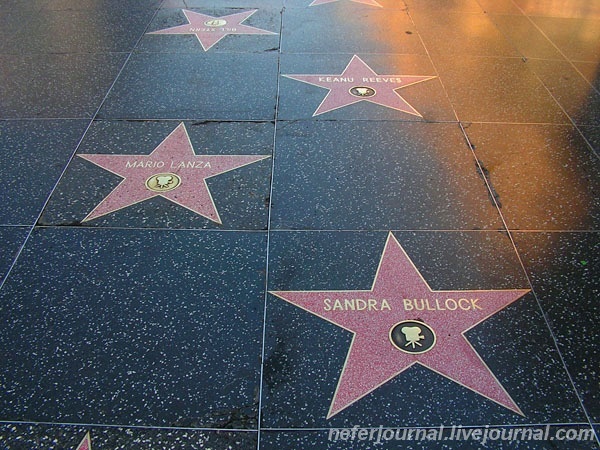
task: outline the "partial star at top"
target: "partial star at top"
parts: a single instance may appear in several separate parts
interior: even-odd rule
[[[182,123],[148,155],[98,154],[79,154],[78,156],[119,176],[123,179],[82,221],[88,221],[154,197],[162,197],[210,220],[219,224],[222,223],[207,184],[206,179],[270,157],[269,155],[197,155],[194,151],[184,124]]]
[[[349,63],[341,74],[321,75],[306,74],[294,75],[284,75],[285,77],[328,89],[328,93],[313,115],[318,115],[359,102],[365,101],[377,104],[416,116],[422,117],[420,113],[395,91],[398,89],[436,78],[436,76],[392,75],[380,75],[375,72],[355,54]]]
[[[253,10],[219,17],[215,17],[187,10],[182,10],[189,23],[184,25],[177,26],[149,33],[147,34],[192,34],[196,36],[205,51],[207,51],[218,42],[226,36],[230,34],[277,34],[272,32],[241,24],[258,10]]]
[[[374,0],[349,0],[356,3],[360,3],[374,6],[381,7],[383,6],[376,1]],[[308,6],[314,6],[323,4],[328,3],[339,1],[340,0],[315,0]]]
[[[433,291],[394,236],[390,232],[370,291],[270,291],[276,296],[304,310],[351,332],[353,337],[328,414],[328,418],[340,412],[414,365],[419,364],[521,415],[519,408],[469,342],[465,335],[467,331],[526,294],[528,290]],[[512,338],[520,332],[507,323],[505,333],[506,345],[513,345]],[[405,383],[418,384],[420,380],[405,378]]]
[[[90,434],[88,431],[78,446],[76,450],[91,450],[91,441]]]

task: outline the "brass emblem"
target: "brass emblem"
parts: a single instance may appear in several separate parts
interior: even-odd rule
[[[371,97],[375,95],[376,91],[372,88],[364,86],[360,86],[358,87],[354,87],[349,90],[350,94],[354,96],[363,98],[367,97]]]
[[[222,19],[213,19],[204,22],[204,25],[208,27],[222,27],[227,24],[227,21]]]
[[[181,179],[178,175],[171,173],[160,173],[152,176],[147,179],[145,183],[146,187],[150,190],[156,192],[163,192],[170,191],[178,187],[181,183]]]
[[[421,354],[430,350],[435,346],[436,340],[436,335],[432,328],[423,322],[412,320],[408,320],[397,323],[390,329],[389,338],[393,345],[398,349],[406,353],[413,354]]]

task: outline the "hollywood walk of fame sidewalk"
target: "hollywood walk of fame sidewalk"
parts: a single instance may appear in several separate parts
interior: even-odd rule
[[[460,427],[462,440],[386,441],[380,448],[441,448],[593,449],[599,447],[598,336],[600,185],[600,5],[597,1],[567,0],[559,5],[531,0],[145,0],[105,1],[40,0],[0,3],[0,139],[2,192],[0,234],[0,450],[218,449],[370,449],[374,442],[357,437],[402,427],[429,431]],[[507,433],[519,429],[537,430],[539,439],[503,442],[489,430]],[[492,437],[484,446],[476,434]]]

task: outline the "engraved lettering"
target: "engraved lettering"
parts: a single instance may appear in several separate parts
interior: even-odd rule
[[[483,308],[478,304],[479,300],[478,298],[472,299],[462,298],[457,300],[449,298],[443,300],[441,299],[412,298],[414,299],[403,299],[404,311],[454,311],[459,310],[464,311],[483,310]]]
[[[126,161],[125,167],[128,168],[161,168],[165,166],[165,162],[163,161],[162,161],[140,160],[142,161]]]
[[[319,77],[318,80],[320,82],[341,83],[350,83],[354,82],[354,78],[352,77]]]
[[[478,298],[476,299],[471,299],[471,301],[472,309],[475,310],[475,309],[482,310],[482,308],[476,303],[480,300]]]
[[[380,300],[371,298],[367,299],[335,299],[325,298],[323,301],[323,310],[328,311],[391,311],[392,309],[388,301],[385,298]]]
[[[363,77],[362,80],[365,83],[402,83],[401,78],[395,77]]]
[[[184,161],[178,162],[172,161],[170,165],[170,169],[198,169],[211,168],[210,162],[200,161]]]

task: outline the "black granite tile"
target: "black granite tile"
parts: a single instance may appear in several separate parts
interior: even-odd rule
[[[584,126],[579,128],[582,132],[584,136],[596,153],[596,155],[600,155],[600,127],[588,127]]]
[[[569,62],[563,61],[529,60],[528,64],[531,68],[542,81],[556,100],[572,119],[575,124],[580,125],[596,125],[600,123],[600,94],[589,83]]]
[[[1,9],[34,12],[39,11],[45,4],[47,0],[32,0],[27,2],[23,2],[20,0],[4,0],[0,6]]]
[[[408,14],[404,11],[395,9],[357,7],[343,2],[329,4],[328,7],[314,7],[302,9],[293,9],[283,14],[282,37],[282,53],[344,53],[348,54],[361,53],[425,54],[425,49]]]
[[[183,119],[246,120],[271,120],[275,117],[277,64],[277,54],[238,54],[233,57],[229,54],[207,52],[201,56],[194,54],[134,54],[117,81],[99,114],[100,118],[117,118],[150,119],[168,118]]]
[[[338,0],[343,3],[347,3],[354,8],[361,7],[373,9],[381,8],[387,11],[392,10],[401,10],[408,11],[408,7],[405,0],[374,0],[374,4],[372,0]],[[286,7],[295,0],[287,0]],[[322,6],[317,4],[312,6]],[[316,0],[312,0],[313,2]]]
[[[518,52],[514,46],[495,26],[491,19],[485,14],[448,11],[438,9],[423,11],[417,10],[410,13],[429,53],[433,54],[454,55],[497,56],[511,57],[518,56]]]
[[[89,10],[48,10],[31,22],[14,37],[18,43],[18,53],[86,53],[119,52],[131,51],[136,43],[143,33],[154,14],[154,10],[149,8],[143,9],[138,8],[131,10],[120,8],[116,10],[110,6]]]
[[[2,10],[0,10],[0,36],[2,40],[0,44],[0,53],[9,53],[8,50],[9,46],[6,43],[10,41],[14,34],[16,34],[22,25],[20,22],[24,20],[24,16],[15,14],[1,14]]]
[[[252,8],[282,8],[284,5],[284,0],[237,0],[234,4],[229,0],[212,0],[208,2],[205,0],[164,0],[161,4],[161,8],[181,8],[185,9],[196,8],[204,8],[210,10],[210,8],[221,8],[225,7],[229,8],[233,7]]]
[[[460,426],[416,429],[404,428],[332,428],[321,430],[287,430],[283,431],[269,430],[261,432],[261,450],[280,449],[280,450],[304,448],[317,449],[370,449],[379,447],[389,449],[420,449],[471,450],[475,448],[498,449],[553,449],[598,449],[592,430],[580,425],[564,427],[564,425],[552,426],[542,425],[519,427],[491,426],[486,428],[460,428]],[[463,433],[467,433],[469,437],[465,438]]]
[[[464,424],[485,426],[491,424],[513,425],[539,423],[583,423],[587,421],[565,371],[535,298],[529,293],[467,332],[465,336],[493,374],[523,412],[522,416],[418,364],[400,373],[346,408],[327,418],[328,412],[352,339],[352,333],[271,295],[267,303],[266,347],[262,404],[262,427],[267,428],[320,428],[361,426],[366,427],[425,426],[434,427]],[[372,284],[386,239],[386,233],[272,232],[270,243],[269,291],[367,290]],[[425,233],[395,232],[395,236],[433,290],[450,290],[520,289],[528,287],[510,240],[503,233]]]
[[[199,430],[159,428],[112,428],[56,425],[48,425],[20,424],[0,424],[0,449],[5,450],[79,450],[79,445],[88,440],[94,450],[129,450],[133,448],[157,450],[197,450],[204,449],[225,450],[234,448],[247,449],[256,448],[257,440],[257,432]]]
[[[595,17],[600,18],[600,6],[597,1],[579,0],[565,0],[558,3],[552,2],[548,2],[544,0],[514,0],[514,3],[528,15],[535,16],[558,17],[566,18],[589,17]]]
[[[462,56],[452,58],[435,55],[432,60],[439,72],[440,78],[448,93],[449,98],[461,121],[472,122],[552,123],[570,123],[568,118],[537,77],[525,62],[518,58],[485,58]]]
[[[0,121],[0,158],[3,162],[0,166],[0,178],[4,181],[0,188],[2,200],[0,204],[0,225],[33,225],[73,153],[87,125],[86,121],[66,120],[43,121]]]
[[[14,261],[21,247],[24,243],[27,237],[29,229],[25,227],[12,227],[0,226],[0,242],[2,242],[2,252],[0,252],[0,283],[3,281],[7,273]]]
[[[315,231],[273,231],[269,263],[275,268],[269,275],[272,289],[280,289],[284,284],[286,289],[298,290],[309,285],[311,290],[370,289],[377,269],[387,232]],[[418,232],[394,232],[407,251],[411,244],[414,248],[409,256],[432,288],[437,290],[450,289],[474,289],[485,279],[485,283],[498,289],[527,288],[527,280],[505,233],[496,231],[484,232],[431,232],[422,231]],[[451,263],[448,254],[455,261],[470,261],[465,265]],[[325,258],[317,258],[319,254],[332,255]],[[347,256],[343,258],[336,258],[336,254]],[[304,264],[305,257],[311,264]],[[481,242],[481,247],[476,246]]]
[[[147,33],[150,33],[189,23],[183,11],[185,9],[192,12],[219,18],[234,14],[255,11],[246,19],[241,21],[242,25],[253,27],[268,33],[254,35],[242,34],[228,34],[206,51],[195,34],[146,34],[136,48],[136,52],[160,52],[205,53],[205,51],[216,52],[254,53],[263,52],[275,52],[279,50],[282,6],[262,7],[258,9],[251,7],[243,8],[236,4],[236,8],[230,7],[209,7],[205,6],[192,9],[188,7],[181,9],[165,8],[160,10],[148,28]],[[207,48],[213,42],[204,44]]]
[[[582,61],[597,62],[600,49],[600,18],[566,18],[544,17],[532,17],[533,21],[542,31],[560,50],[569,60],[578,61]]]
[[[529,17],[523,16],[494,14],[491,18],[495,25],[517,49],[519,53],[527,58],[538,58],[564,60],[563,56],[553,44],[534,24]]]
[[[600,92],[600,74],[598,70],[600,61],[596,62],[574,62],[573,64],[581,74],[596,90],[596,91]]]
[[[161,0],[123,0],[106,2],[101,0],[44,0],[44,10],[58,11],[73,10],[81,10],[96,11],[111,10],[117,13],[126,13],[129,11],[157,8],[161,5]]]
[[[515,233],[515,241],[533,285],[534,290],[549,322],[568,370],[588,412],[592,421],[597,422],[600,418],[600,392],[598,387],[599,367],[598,349],[599,345],[597,317],[600,313],[598,301],[600,290],[600,281],[597,275],[600,268],[600,233]]]
[[[262,233],[223,233],[123,230],[48,229],[36,229],[0,292],[0,340],[2,352],[0,375],[4,387],[0,403],[0,418],[4,420],[222,428],[256,428],[264,294],[266,236]]]
[[[341,75],[352,60],[352,55],[326,55],[286,54],[281,56],[280,96],[277,117],[282,120],[309,118],[313,117],[320,105],[328,94],[328,89],[299,81],[285,76],[303,74]],[[393,85],[388,90],[391,96],[398,95],[411,105],[422,117],[379,104],[363,101],[345,106],[317,115],[319,119],[330,120],[335,119],[370,120],[427,121],[456,121],[455,115],[439,78],[432,79],[396,89],[393,95]],[[379,75],[386,76],[429,76],[436,77],[437,73],[429,58],[424,55],[371,55],[358,55],[364,63]],[[377,91],[384,92],[377,84]]]
[[[0,55],[0,65],[3,69],[3,81],[0,85],[0,118],[89,118],[93,116],[125,61],[125,54],[103,54]]]
[[[570,126],[530,125],[472,124],[466,131],[484,168],[487,177],[501,206],[501,210],[510,229],[537,230],[597,230],[600,224],[600,200],[597,195],[599,188],[600,162],[576,129]]]
[[[336,10],[339,8],[344,8],[347,14],[353,14],[358,11],[366,9],[375,10],[385,9],[386,11],[395,10],[406,10],[407,7],[404,0],[285,0],[284,3],[286,10],[303,9],[315,9],[323,11],[328,10]]]
[[[482,8],[478,1],[478,0],[430,0],[404,0],[410,12],[419,11],[425,13],[432,13],[437,14],[441,12],[482,13]]]
[[[522,15],[522,10],[516,6],[513,0],[477,0],[481,7],[485,13],[494,14],[499,14]]]
[[[271,225],[275,229],[359,229],[366,230],[401,229],[501,229],[498,212],[490,200],[487,189],[477,170],[474,159],[458,126],[454,124],[432,124],[381,122],[307,122],[281,123],[278,127],[274,174]]]
[[[16,11],[10,8],[5,8],[0,5],[0,54],[14,53],[19,47],[18,42],[15,37],[28,21],[32,20],[32,15],[30,12]]]
[[[84,222],[83,225],[95,227],[174,228],[213,228],[263,230],[267,228],[272,160],[274,124],[270,122],[186,122],[185,126],[196,155],[264,155],[266,158],[205,179],[221,223],[190,209],[192,204],[183,200],[178,204],[165,197],[160,196],[141,201],[133,194],[124,194],[120,209]],[[40,219],[41,225],[81,225],[83,221],[121,182],[124,178],[82,158],[86,154],[118,154],[133,155],[148,155],[181,124],[177,121],[98,121],[93,123],[78,151],[78,156],[73,159]],[[156,169],[157,173],[173,172],[168,161],[165,169]],[[180,189],[182,196],[195,193]],[[208,215],[212,211],[208,206],[202,212]],[[140,183],[144,184],[146,175],[141,177]],[[129,192],[133,192],[135,187],[131,186]]]
[[[9,48],[13,48],[10,38],[18,31],[28,26],[29,22],[33,20],[41,14],[41,11],[47,0],[33,0],[25,2],[18,0],[5,0],[0,3],[0,38],[0,53],[5,53]]]

